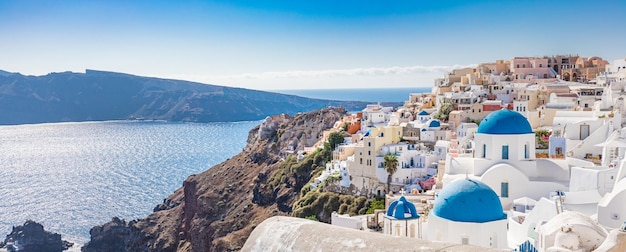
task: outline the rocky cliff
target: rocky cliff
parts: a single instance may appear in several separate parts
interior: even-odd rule
[[[11,233],[7,235],[3,243],[0,244],[0,248],[6,246],[7,251],[38,252],[60,252],[73,246],[74,244],[61,239],[61,235],[56,233],[45,231],[43,225],[40,224],[33,221],[28,220],[21,226],[14,226]]]
[[[43,76],[28,76],[0,71],[0,124],[16,124],[50,122],[135,119],[202,122],[220,122],[254,120],[259,120],[271,115],[286,113],[291,114],[318,109],[328,106],[342,106],[350,110],[363,108],[367,103],[361,102],[329,101],[239,88],[235,88],[176,80],[145,77],[126,74],[91,70],[87,70],[85,74],[68,72],[50,74]]]
[[[261,125],[250,131],[247,145],[242,152],[202,173],[191,176],[184,181],[183,185],[154,209],[154,213],[143,219],[128,222],[115,218],[110,222],[91,230],[91,241],[83,247],[83,251],[229,251],[241,249],[252,230],[264,220],[272,216],[288,215],[294,202],[299,198],[302,186],[310,180],[313,171],[306,169],[278,174],[281,169],[281,161],[287,158],[289,149],[300,149],[318,140],[323,130],[330,127],[347,112],[342,108],[326,108],[321,110],[289,116],[283,115],[268,117]],[[319,165],[324,165],[320,155],[316,155],[308,161]]]

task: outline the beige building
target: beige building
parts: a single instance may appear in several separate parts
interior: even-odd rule
[[[349,158],[347,164],[347,168],[352,178],[351,183],[361,190],[363,194],[369,194],[373,193],[380,183],[376,174],[377,165],[376,161],[376,157],[381,155],[380,151],[383,145],[394,144],[398,143],[402,137],[402,126],[378,126],[380,127],[370,128],[363,138],[361,142],[355,146],[353,157]],[[376,192],[379,193],[381,197],[384,192]]]
[[[592,79],[595,79],[598,74],[604,71],[609,63],[601,58],[596,56],[593,56],[588,58],[579,57],[577,58],[573,67],[561,69],[561,72],[560,72],[562,79],[570,81],[586,82]]]
[[[463,77],[466,77],[468,73],[469,74],[473,73],[477,70],[474,68],[464,68],[460,69],[455,69],[445,75],[444,78],[436,79],[435,82],[435,87],[449,87],[454,83],[459,82],[457,83],[461,83]]]
[[[454,110],[450,112],[448,119],[448,125],[449,123],[451,129],[456,129],[461,123],[466,122],[467,122],[469,117],[470,117],[470,113],[469,110],[462,111],[458,110]]]
[[[532,111],[537,109],[540,103],[539,98],[539,87],[535,85],[535,86],[524,88],[518,90],[517,93],[516,101],[525,101],[527,104],[527,109]]]
[[[336,150],[333,151],[333,160],[345,161],[349,158],[347,157],[354,155],[354,153],[356,145],[354,144],[349,144],[347,145],[339,145]]]

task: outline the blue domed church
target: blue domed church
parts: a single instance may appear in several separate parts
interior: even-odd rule
[[[418,213],[414,204],[406,199],[404,195],[391,202],[383,218],[384,223],[383,226],[383,233],[395,236],[415,238],[419,238],[420,226],[419,220],[420,216]]]
[[[443,169],[445,173],[442,180],[444,188],[457,179],[466,178],[482,182],[491,188],[499,199],[502,207],[506,210],[510,209],[514,199],[528,197],[537,200],[542,197],[548,197],[550,192],[557,191],[567,191],[569,180],[569,169],[566,159],[536,159],[535,135],[527,119],[521,114],[515,111],[502,109],[491,113],[481,121],[475,133],[472,145],[473,154],[455,157],[448,155]]]
[[[446,186],[437,194],[428,218],[428,239],[430,240],[475,245],[494,248],[507,248],[507,215],[505,214],[498,196],[489,186],[479,181],[470,179],[458,179]]]

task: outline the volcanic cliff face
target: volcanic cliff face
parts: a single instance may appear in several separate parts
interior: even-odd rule
[[[299,174],[297,178],[287,178],[285,183],[270,185],[269,183],[278,169],[280,163],[287,155],[287,149],[297,150],[316,142],[324,129],[329,128],[347,112],[342,108],[326,108],[322,110],[299,114],[295,116],[283,115],[269,117],[260,125],[250,131],[247,145],[241,153],[214,167],[200,174],[193,175],[186,179],[181,187],[154,209],[154,213],[144,219],[128,222],[114,218],[112,222],[91,229],[91,241],[83,247],[83,251],[111,251],[123,249],[133,251],[220,251],[239,250],[253,229],[264,220],[272,216],[288,215],[294,201],[298,199],[302,186],[309,181],[311,174]]]
[[[219,122],[259,120],[269,115],[284,113],[294,113],[322,108],[326,106],[342,106],[352,110],[362,108],[368,103],[362,102],[332,101],[308,98],[262,91],[205,84],[179,80],[165,79],[137,76],[127,74],[90,70],[86,70],[85,74],[72,72],[54,73],[43,76],[26,76],[15,73],[0,72],[0,115],[0,124],[15,124],[53,122],[65,122],[134,119],[198,122]]]

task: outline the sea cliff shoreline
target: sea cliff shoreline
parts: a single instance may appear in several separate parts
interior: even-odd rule
[[[189,176],[184,182],[182,186],[155,208],[152,214],[143,219],[128,221],[115,218],[110,222],[90,229],[91,240],[81,250],[86,251],[109,251],[114,250],[147,251],[231,251],[241,249],[251,231],[264,220],[272,216],[285,216],[290,214],[292,204],[299,198],[302,181],[308,182],[313,174],[309,173],[291,183],[269,186],[271,179],[290,150],[302,148],[318,141],[322,131],[332,127],[347,111],[342,108],[327,107],[323,109],[290,116],[285,114],[269,117],[249,132],[247,145],[242,152],[202,173]]]

